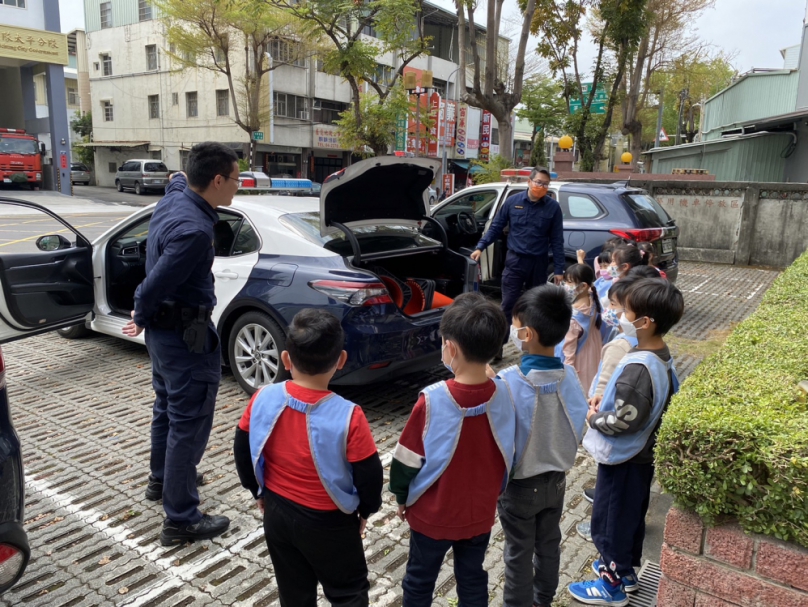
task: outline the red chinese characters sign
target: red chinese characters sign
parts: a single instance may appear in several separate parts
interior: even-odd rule
[[[438,157],[439,140],[438,139],[440,114],[441,100],[440,96],[437,92],[433,92],[429,98],[429,118],[430,124],[428,144],[427,155],[430,157]]]
[[[456,102],[452,101],[445,101],[443,109],[445,113],[445,118],[442,125],[441,134],[443,141],[443,145],[447,147],[452,147],[455,143],[454,137],[456,120]]]
[[[458,157],[465,158],[466,154],[467,140],[468,105],[461,103],[458,105],[457,112],[456,149],[456,154]]]
[[[447,172],[443,176],[443,188],[446,198],[454,193],[455,175]]]
[[[488,162],[490,159],[491,125],[491,113],[483,110],[480,134],[480,145],[479,158],[481,162]]]

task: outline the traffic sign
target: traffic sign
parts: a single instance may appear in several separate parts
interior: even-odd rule
[[[596,90],[590,106],[590,114],[605,114],[608,101],[608,95],[600,83]],[[582,104],[580,99],[576,98],[570,98],[570,110],[573,115],[581,110]],[[592,82],[588,83],[582,83],[582,89],[585,100],[588,98],[592,88]]]
[[[258,141],[262,141],[264,138],[264,133],[260,131],[254,131],[256,132],[252,132],[252,134],[253,140]]]
[[[669,138],[664,128],[661,128],[659,135],[659,142],[668,142]]]

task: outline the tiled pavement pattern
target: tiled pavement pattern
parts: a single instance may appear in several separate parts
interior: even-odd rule
[[[220,389],[214,427],[201,467],[207,481],[201,489],[204,510],[231,516],[232,526],[224,536],[208,542],[164,549],[157,540],[162,520],[162,507],[143,498],[148,466],[151,393],[149,361],[145,349],[113,338],[98,336],[71,342],[50,334],[9,344],[4,348],[13,416],[24,445],[28,495],[26,525],[33,548],[32,560],[22,582],[0,599],[0,606],[84,607],[113,605],[164,606],[277,606],[277,591],[258,516],[248,493],[241,488],[233,466],[231,448],[234,428],[248,400],[231,376],[226,375]],[[751,313],[778,272],[684,263],[678,283],[685,295],[688,312],[675,334],[688,339],[703,339],[710,330],[724,328]],[[395,517],[394,497],[387,493],[382,511],[371,518],[365,541],[374,606],[401,605],[401,582],[407,558],[408,527]],[[386,466],[420,387],[447,376],[440,367],[429,373],[368,387],[344,389],[340,392],[363,406]],[[591,507],[581,496],[582,488],[594,482],[595,465],[582,451],[567,479],[567,502],[562,524],[564,534],[559,606],[569,601],[563,588],[569,581],[585,577],[595,550],[575,534],[575,524],[588,517]],[[501,605],[503,533],[497,524],[486,561],[490,576],[491,604]],[[445,606],[457,604],[450,554],[438,580],[436,604]],[[682,375],[687,375],[699,361],[685,356],[677,364]],[[516,362],[516,352],[508,345],[506,364]]]

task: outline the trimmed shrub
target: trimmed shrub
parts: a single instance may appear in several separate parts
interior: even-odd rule
[[[720,350],[701,364],[683,384],[664,417],[656,446],[656,464],[660,483],[682,506],[692,509],[710,524],[725,515],[736,517],[744,530],[794,541],[808,548],[808,404],[797,383],[808,378],[808,255],[807,251],[774,282],[756,312],[737,327]]]

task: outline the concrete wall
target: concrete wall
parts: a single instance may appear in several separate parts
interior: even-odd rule
[[[662,181],[650,179],[634,174],[630,184],[646,189],[676,221],[680,229],[678,247],[680,259],[733,264],[784,267],[789,265],[808,248],[808,184],[690,181],[678,180]]]

